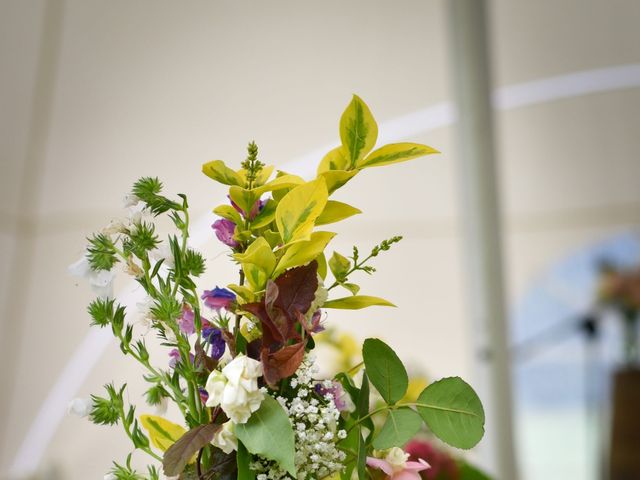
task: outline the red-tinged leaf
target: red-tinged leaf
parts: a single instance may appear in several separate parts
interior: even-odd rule
[[[290,269],[276,279],[274,283],[278,286],[279,292],[275,305],[281,308],[292,319],[296,318],[296,311],[303,313],[307,312],[315,298],[315,294],[318,287],[317,271],[318,267],[318,263],[314,260],[307,265]]]
[[[295,329],[295,321],[289,313],[281,306],[277,304],[280,293],[280,289],[275,282],[268,280],[264,300],[266,310],[270,319],[281,334],[284,341],[283,343],[293,338],[299,338],[299,336]]]
[[[267,312],[264,302],[258,303],[251,303],[243,305],[242,309],[257,317],[260,321],[262,326],[263,340],[266,345],[282,345],[285,341],[285,337],[272,320]]]
[[[272,353],[267,349],[263,348],[261,356],[263,367],[264,377],[268,385],[275,386],[279,380],[286,378],[294,374],[300,365],[304,357],[306,341],[284,347]]]
[[[204,425],[200,425],[187,432],[166,451],[163,458],[163,469],[166,476],[175,476],[181,474],[189,460],[203,447],[209,444],[212,440],[215,434],[222,426],[218,424],[208,424]]]

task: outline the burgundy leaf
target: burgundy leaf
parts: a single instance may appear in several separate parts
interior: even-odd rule
[[[163,467],[165,475],[170,476],[175,476],[181,474],[189,460],[203,447],[209,444],[217,431],[221,428],[221,424],[211,424],[200,425],[188,431],[165,452],[163,459]]]
[[[296,311],[306,314],[315,298],[315,294],[318,287],[317,270],[318,266],[317,261],[314,260],[307,265],[291,269],[287,271],[275,280],[279,293],[274,305],[282,309],[292,319],[296,318]]]
[[[272,353],[264,347],[261,354],[261,359],[263,366],[263,374],[267,384],[273,387],[283,378],[289,377],[296,372],[304,357],[306,341],[284,347]]]

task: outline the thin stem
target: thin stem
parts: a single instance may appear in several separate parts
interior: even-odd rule
[[[352,268],[344,275],[344,279],[343,282],[340,282],[336,281],[326,290],[329,291],[336,287],[348,279],[348,276],[358,270],[361,270],[361,267],[369,260],[374,257],[374,256],[370,254],[370,255],[363,260],[359,263],[354,261],[354,264]]]

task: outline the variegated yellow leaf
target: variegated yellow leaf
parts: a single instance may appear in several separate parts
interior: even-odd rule
[[[245,184],[242,178],[237,172],[226,166],[222,160],[214,160],[203,165],[202,168],[203,173],[214,180],[226,185],[232,185],[241,186]]]
[[[315,221],[324,209],[328,199],[328,193],[325,180],[322,177],[315,180],[296,187],[284,196],[277,206],[275,218],[277,227],[280,234],[285,245],[295,241],[308,240],[314,225]]]
[[[342,115],[340,122],[340,135],[342,143],[346,151],[349,162],[349,169],[354,168],[359,160],[365,157],[374,147],[377,139],[378,131],[377,125],[367,105],[355,94],[352,100]]]
[[[355,169],[356,170],[334,170],[323,172],[318,175],[324,177],[327,184],[327,188],[330,195],[345,184],[358,173],[359,170]]]
[[[353,295],[355,296],[346,297],[325,302],[322,308],[349,309],[353,310],[365,308],[371,306],[390,306],[395,307],[395,305],[384,299],[378,297],[359,295]]]
[[[152,415],[140,415],[140,422],[144,428],[148,431],[150,440],[154,446],[164,452],[180,438],[186,433],[186,429],[161,417]]]
[[[280,260],[272,276],[273,278],[277,277],[287,269],[306,264],[315,259],[323,252],[329,242],[336,234],[332,232],[313,232],[310,237],[310,240],[297,242],[288,247],[285,253]]]
[[[406,161],[430,154],[440,153],[431,147],[425,145],[414,143],[397,143],[383,146],[373,152],[365,158],[360,160],[356,164],[357,168],[373,167],[387,165]]]
[[[349,161],[345,147],[341,145],[341,146],[334,148],[325,155],[319,164],[317,172],[319,174],[333,170],[346,170],[349,166]]]
[[[360,210],[345,203],[329,200],[326,205],[322,213],[316,221],[316,225],[323,225],[337,222],[345,219],[357,214],[362,213]]]

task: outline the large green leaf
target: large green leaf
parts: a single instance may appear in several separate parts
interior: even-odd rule
[[[296,478],[296,468],[294,462],[295,451],[294,446],[294,435],[291,423],[286,413],[280,404],[273,397],[266,395],[259,409],[251,415],[247,423],[236,425],[236,434],[238,438],[251,454],[258,455],[278,463],[282,468]]]
[[[342,143],[346,151],[350,167],[354,168],[358,161],[371,151],[375,145],[378,133],[378,127],[368,107],[360,97],[354,95],[350,103],[342,115],[340,122],[340,135]]]
[[[209,177],[223,184],[232,186],[233,185],[240,186],[244,184],[242,176],[230,168],[226,166],[222,160],[214,160],[203,165],[202,168],[203,173]]]
[[[459,377],[449,377],[433,383],[426,387],[418,398],[418,412],[432,432],[443,441],[455,447],[463,449],[470,449],[480,441],[484,434],[485,415],[480,399],[472,388]]]
[[[363,212],[360,210],[345,203],[337,201],[329,200],[326,205],[323,211],[316,221],[316,225],[323,225],[337,222]]]
[[[438,151],[425,145],[414,143],[398,143],[386,145],[376,150],[365,158],[360,160],[355,167],[359,168],[382,166],[406,161],[430,154],[440,153]]]
[[[308,240],[311,232],[314,226],[315,221],[324,209],[328,199],[328,194],[326,184],[323,178],[319,178],[315,180],[298,186],[294,188],[282,198],[278,204],[275,217],[278,230],[285,244],[295,241]]]
[[[250,469],[251,457],[246,448],[241,442],[238,442],[238,445],[236,457],[237,467],[238,471],[237,476],[237,480],[255,480],[256,476],[254,471]]]
[[[325,308],[346,309],[355,310],[365,308],[371,306],[387,306],[396,307],[393,303],[378,297],[359,295],[353,295],[355,296],[346,297],[328,301],[322,306]]]
[[[401,447],[414,437],[420,429],[422,422],[420,415],[409,407],[397,408],[399,409],[390,410],[385,422],[378,435],[374,438],[373,445],[374,449],[383,450],[395,447]]]
[[[392,349],[386,344],[378,339],[370,338],[365,340],[363,347],[363,357],[365,368],[371,382],[376,388],[387,404],[394,404],[404,396],[408,387],[408,376],[405,368],[401,361]]]

